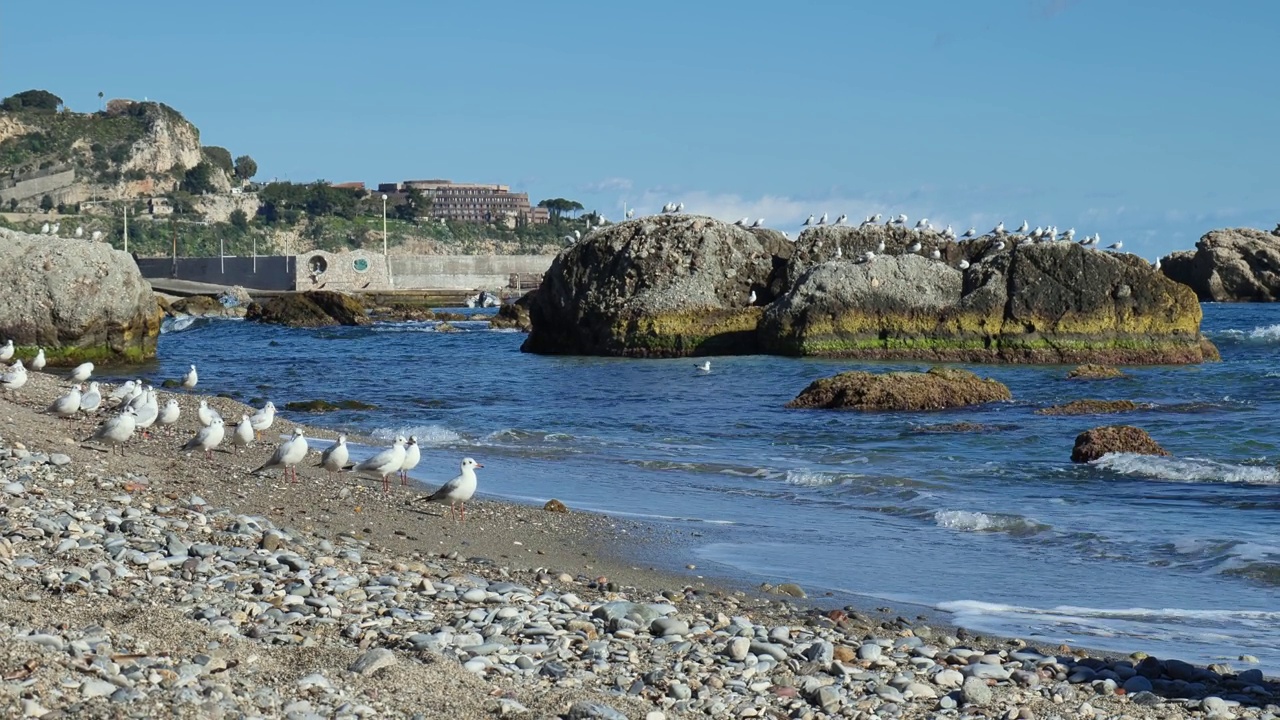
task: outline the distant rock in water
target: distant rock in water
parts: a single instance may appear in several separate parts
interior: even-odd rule
[[[1109,453],[1129,453],[1160,456],[1170,455],[1143,430],[1132,426],[1119,425],[1098,427],[1084,432],[1077,436],[1071,458],[1073,462],[1080,463],[1091,462]]]
[[[377,409],[376,405],[354,400],[341,400],[333,402],[322,399],[316,399],[307,401],[293,401],[285,403],[284,409],[289,411],[318,413],[342,410],[372,410]]]
[[[102,365],[118,362],[134,363],[153,358],[163,316],[149,282],[144,279],[132,257],[104,243],[31,234],[0,228],[0,286],[5,289],[0,307],[0,338],[14,340],[20,357],[34,356],[36,345],[44,348],[49,364],[67,366],[89,361]]]
[[[1245,228],[1212,230],[1197,242],[1195,251],[1179,251],[1161,259],[1161,272],[1171,279],[1190,287],[1201,301],[1230,302],[1271,302],[1280,299],[1280,234]]]
[[[790,265],[794,282],[787,293],[769,306],[760,322],[760,344],[768,353],[882,359],[921,358],[940,361],[1061,363],[1100,362],[1123,364],[1190,363],[1217,358],[1217,351],[1200,334],[1201,311],[1194,294],[1158,273],[1137,256],[1092,250],[1074,243],[1050,242],[1018,247],[1010,237],[1002,250],[990,238],[959,244],[937,237],[938,261],[926,256],[930,233],[910,234],[883,228],[826,228],[802,233]],[[851,262],[849,258],[884,241],[886,248],[867,262]],[[922,244],[917,252],[899,249],[907,242]],[[968,261],[965,271],[948,264]]]
[[[331,291],[308,291],[300,293],[287,293],[272,298],[265,303],[252,303],[247,310],[245,319],[294,327],[320,327],[340,325],[367,325],[370,321],[362,302],[353,296]]]
[[[792,401],[787,404],[788,408],[918,411],[961,407],[1012,399],[1009,389],[999,381],[981,378],[969,371],[957,369],[932,368],[926,372],[893,372],[880,374],[858,371],[847,372],[814,381]]]
[[[246,315],[247,307],[238,305],[226,305],[217,298],[205,295],[195,295],[176,300],[169,304],[168,313],[172,315],[188,315],[196,317],[225,317],[229,318],[242,317]]]
[[[702,216],[678,214],[637,218],[592,231],[583,240],[561,252],[545,275],[529,307],[531,331],[521,348],[528,353],[672,357],[700,354],[737,354],[757,352],[756,326],[761,306],[774,298],[771,289],[786,260],[776,263],[770,247],[780,252],[787,242]],[[754,291],[757,307],[748,301]]]
[[[1084,364],[1076,367],[1069,371],[1066,377],[1070,379],[1090,380],[1095,379],[1112,379],[1125,377],[1123,373],[1118,369],[1112,366],[1093,364]]]
[[[1152,408],[1152,404],[1142,403],[1137,403],[1127,400],[1108,400],[1082,399],[1037,410],[1035,414],[1055,416],[1101,414],[1110,414]]]
[[[537,290],[532,290],[522,296],[514,302],[502,304],[495,316],[489,319],[491,329],[514,329],[524,332],[529,332],[532,328],[529,309]]]

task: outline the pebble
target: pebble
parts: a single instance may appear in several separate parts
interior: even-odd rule
[[[978,677],[970,676],[964,680],[961,690],[962,696],[966,704],[982,707],[989,705],[993,700],[993,693],[986,681]]]

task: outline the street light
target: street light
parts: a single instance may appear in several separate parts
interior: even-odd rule
[[[384,247],[384,258],[386,258],[388,254],[387,239],[387,216],[386,212],[388,196],[385,194],[381,194],[382,204],[383,233]]]

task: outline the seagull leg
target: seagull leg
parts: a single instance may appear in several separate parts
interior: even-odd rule
[[[389,474],[383,474],[382,479],[383,489],[384,493],[389,492],[390,485],[389,484]]]
[[[461,524],[465,525],[465,501],[460,502],[461,516]]]

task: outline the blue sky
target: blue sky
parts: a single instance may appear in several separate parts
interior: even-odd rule
[[[94,110],[98,95],[166,101],[200,126],[203,140],[258,159],[261,178],[375,182],[430,177],[509,184],[537,199],[566,196],[617,219],[624,203],[652,212],[669,200],[726,219],[765,217],[768,225],[793,230],[808,213],[903,213],[962,229],[1023,221],[1098,233],[1148,257],[1191,245],[1208,229],[1225,226],[1273,227],[1280,220],[1275,46],[1280,3],[1258,0],[1210,3],[1157,0],[905,0],[901,2],[507,2],[181,2],[65,0],[57,3],[8,3],[0,11],[0,93],[48,88],[75,110]]]

